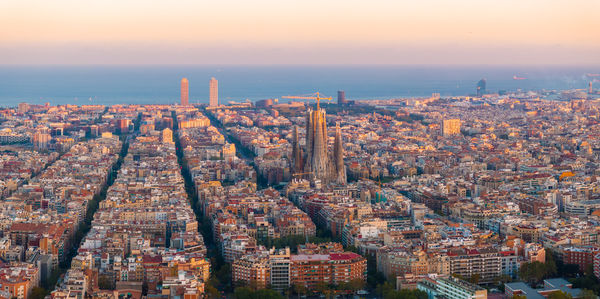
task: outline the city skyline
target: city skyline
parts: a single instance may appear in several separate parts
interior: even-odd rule
[[[489,299],[549,298],[598,299],[600,294],[600,84],[600,0],[453,0],[204,1],[128,0],[4,0],[0,4],[0,299],[246,299],[250,298]]]
[[[271,293],[274,298],[284,299],[288,294],[369,294],[376,298],[387,298],[407,292],[423,298],[428,291],[440,294],[466,293],[483,298],[498,298],[504,293],[488,287],[505,287],[507,297],[523,293],[544,295],[558,290],[579,298],[594,298],[600,269],[599,225],[600,201],[594,191],[597,187],[599,90],[563,89],[556,100],[548,92],[518,91],[503,95],[491,92],[481,84],[472,84],[473,92],[478,86],[482,96],[444,97],[435,92],[430,98],[361,101],[349,100],[325,104],[319,93],[282,98],[317,101],[314,108],[303,102],[282,103],[275,100],[222,104],[215,108],[204,105],[38,105],[22,102],[15,108],[3,109],[0,139],[5,148],[0,176],[6,184],[0,184],[2,235],[0,242],[2,298],[39,299],[49,294],[54,299],[98,297],[115,298],[128,293],[139,299],[146,294],[168,299],[181,292],[189,299],[236,297],[242,292]],[[401,291],[382,289],[395,278]],[[543,279],[528,269],[542,265]],[[64,279],[57,280],[51,269],[62,271]],[[24,279],[11,289],[18,275]],[[372,253],[378,256],[371,262],[366,262]],[[58,262],[68,266],[56,269]]]
[[[594,13],[600,9],[598,1],[491,1],[483,3],[471,0],[451,1],[431,0],[422,2],[380,1],[365,3],[354,1],[305,1],[301,4],[264,0],[248,3],[240,1],[213,2],[208,4],[185,1],[176,6],[166,1],[157,1],[149,5],[143,1],[111,2],[81,2],[65,0],[47,2],[33,0],[29,1],[7,1],[0,6],[0,64],[308,64],[553,64],[600,64],[600,39],[593,29],[600,27],[600,22]]]

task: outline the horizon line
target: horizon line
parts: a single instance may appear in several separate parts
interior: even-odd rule
[[[530,67],[600,67],[600,62],[591,64],[587,63],[519,63],[512,64],[496,63],[184,63],[93,63],[0,63],[0,67],[22,67],[37,66],[41,67],[48,66],[92,66],[96,67],[129,66],[159,66],[164,67],[173,66],[177,67],[188,66],[194,67],[203,66],[270,66],[276,67],[281,66],[292,66],[296,67],[307,66],[333,66],[340,67],[347,66],[351,67],[356,66],[405,67],[461,67],[519,67],[523,66]]]

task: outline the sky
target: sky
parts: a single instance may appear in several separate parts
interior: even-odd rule
[[[503,65],[507,64],[574,65],[600,65],[600,1],[595,0],[359,0],[171,0],[0,0],[0,64],[438,64],[459,65],[470,64]]]

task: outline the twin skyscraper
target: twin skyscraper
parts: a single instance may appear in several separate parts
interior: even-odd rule
[[[215,107],[219,106],[218,93],[218,81],[213,76],[209,82],[209,107]],[[189,105],[189,82],[187,78],[182,78],[181,83],[181,105]]]

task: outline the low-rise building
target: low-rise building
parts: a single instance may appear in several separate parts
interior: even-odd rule
[[[428,277],[418,283],[417,284],[417,289],[426,292],[428,295],[428,299],[444,298],[461,299],[487,299],[487,290],[479,286],[454,277],[450,277],[432,276],[433,277]]]

